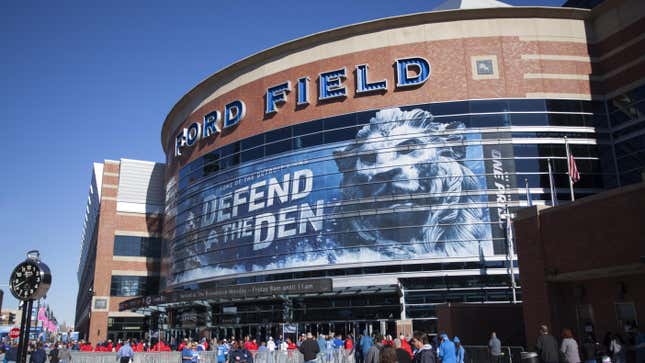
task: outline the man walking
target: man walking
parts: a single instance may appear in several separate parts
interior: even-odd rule
[[[59,351],[57,343],[56,345],[55,343],[52,349],[51,348],[48,355],[49,357],[49,362],[52,363],[59,363],[59,357],[58,359]]]
[[[496,337],[496,332],[492,332],[491,335],[488,345],[490,353],[490,359],[491,363],[498,363],[500,362],[501,354],[501,344],[500,340]]]
[[[374,339],[374,343],[369,349],[365,357],[364,362],[365,363],[379,363],[380,359],[380,352],[383,347],[382,340],[383,342],[383,338],[381,335],[377,335]]]
[[[447,334],[442,334],[442,341],[439,347],[438,355],[442,363],[456,363],[456,348],[453,342],[448,338]]]
[[[548,328],[545,324],[540,327],[540,334],[537,340],[536,347],[537,352],[540,358],[543,363],[559,363],[559,352],[557,340],[553,336],[549,334]]]
[[[5,361],[8,363],[15,363],[17,362],[18,350],[18,346],[15,341],[12,341],[8,350],[5,355]]]
[[[436,363],[435,355],[434,351],[430,343],[430,339],[427,335],[417,331],[413,333],[412,344],[415,349],[415,353],[413,359],[413,363]]]
[[[313,339],[313,335],[309,332],[306,336],[306,339],[303,341],[298,349],[303,354],[305,363],[312,362],[316,359],[317,354],[320,352],[320,348],[317,342]]]
[[[30,359],[30,363],[43,363],[47,362],[47,355],[44,349],[43,350],[43,346],[42,342],[38,342],[36,348],[31,354]]]
[[[134,354],[134,352],[130,345],[130,340],[128,339],[118,351],[117,354],[117,359],[118,357],[120,363],[129,363],[129,361],[133,358]]]
[[[368,329],[365,329],[363,336],[362,336],[359,344],[360,346],[360,350],[362,354],[361,361],[364,362],[366,361],[367,355],[370,348],[372,347],[373,339],[368,333]]]

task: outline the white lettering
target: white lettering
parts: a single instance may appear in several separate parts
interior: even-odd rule
[[[219,222],[227,220],[231,218],[231,214],[227,212],[228,213],[224,213],[225,209],[227,209],[231,207],[230,202],[231,194],[224,196],[219,199],[217,215],[217,221]]]
[[[298,207],[299,206],[295,205],[280,210],[278,216],[277,238],[281,238],[288,237],[292,236],[296,234],[295,217],[291,218],[287,217],[287,214],[296,212]],[[291,229],[286,227],[292,225],[294,226]]]
[[[247,192],[248,192],[248,186],[246,186],[236,190],[233,195],[233,199],[232,214],[233,217],[236,217],[238,213],[238,207],[246,202],[246,198],[240,195]]]
[[[276,178],[270,178],[269,183],[267,201],[266,206],[268,207],[273,205],[274,200],[274,196],[278,197],[281,203],[286,203],[289,199],[289,184],[290,174],[285,174],[283,177],[283,181],[282,185],[279,184]]]
[[[254,241],[253,250],[258,250],[266,248],[270,246],[274,238],[275,228],[275,218],[273,214],[269,213],[258,215],[255,219],[255,226]],[[262,239],[263,230],[266,231],[265,237]]]
[[[313,172],[308,169],[297,170],[293,175],[292,188],[292,201],[306,197],[313,189]],[[300,190],[300,179],[304,177],[304,186],[302,190]]]
[[[249,203],[249,212],[250,212],[264,208],[265,204],[263,200],[264,196],[264,191],[257,191],[257,189],[262,187],[266,185],[266,181],[262,181],[252,184],[250,188]],[[262,200],[259,204],[256,202]]]
[[[323,213],[324,201],[319,199],[316,203],[316,213],[313,212],[309,204],[305,203],[301,204],[299,208],[299,217],[298,234],[303,234],[307,232],[307,222],[310,223],[314,231],[319,231],[322,229],[323,219]]]

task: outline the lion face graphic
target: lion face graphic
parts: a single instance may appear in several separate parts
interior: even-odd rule
[[[357,240],[346,240],[342,243],[356,246],[389,245],[393,254],[399,254],[403,251],[444,256],[478,254],[478,242],[486,237],[485,230],[482,226],[482,210],[467,204],[476,202],[462,192],[480,190],[478,181],[470,169],[460,162],[466,156],[463,144],[463,123],[444,123],[434,122],[431,113],[419,109],[404,111],[394,108],[379,111],[356,135],[356,142],[334,153],[337,165],[342,173],[341,189],[342,197],[340,212],[347,216],[344,223],[358,236]]]

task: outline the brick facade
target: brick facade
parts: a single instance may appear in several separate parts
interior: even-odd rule
[[[637,318],[645,316],[645,245],[642,238],[645,232],[645,183],[613,190],[577,201],[573,203],[552,208],[527,208],[520,213],[514,223],[523,297],[524,320],[528,345],[532,346],[536,340],[539,325],[547,324],[556,335],[564,328],[571,328],[578,337],[584,337],[585,327],[590,322],[597,339],[602,339],[607,332],[623,332],[626,321],[620,321],[617,315],[617,304],[633,304]],[[588,318],[586,311],[592,312]]]
[[[93,344],[106,340],[108,331],[108,318],[119,314],[118,304],[132,297],[112,297],[110,292],[112,276],[112,272],[116,270],[130,272],[134,274],[159,275],[159,259],[133,258],[119,258],[114,256],[114,240],[116,234],[157,237],[161,236],[162,218],[160,214],[137,213],[117,211],[117,198],[119,189],[120,167],[120,161],[106,161],[104,165],[101,190],[100,212],[98,221],[96,251],[95,259],[88,262],[95,265],[93,280],[93,296],[88,331],[81,331],[81,335]],[[96,299],[106,299],[108,303],[106,308],[97,307]]]

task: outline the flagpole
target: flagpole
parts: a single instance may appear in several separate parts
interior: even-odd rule
[[[525,178],[525,186],[527,201],[529,207],[531,207],[533,206],[532,199],[530,193],[528,181],[528,178]]]
[[[556,206],[557,204],[557,197],[555,193],[554,179],[551,164],[551,159],[549,158],[547,159],[549,178],[549,183],[551,198],[552,206]]]
[[[507,205],[505,206],[506,220],[506,232],[507,252],[507,256],[506,256],[508,263],[507,273],[509,273],[512,293],[512,301],[514,304],[517,303],[516,283],[515,281],[513,261],[514,252],[513,239],[513,233],[511,215]]]
[[[571,174],[571,162],[568,141],[567,137],[565,136],[564,138],[565,144],[567,163],[567,174],[569,182],[570,189],[571,201],[575,201],[573,182]]]

